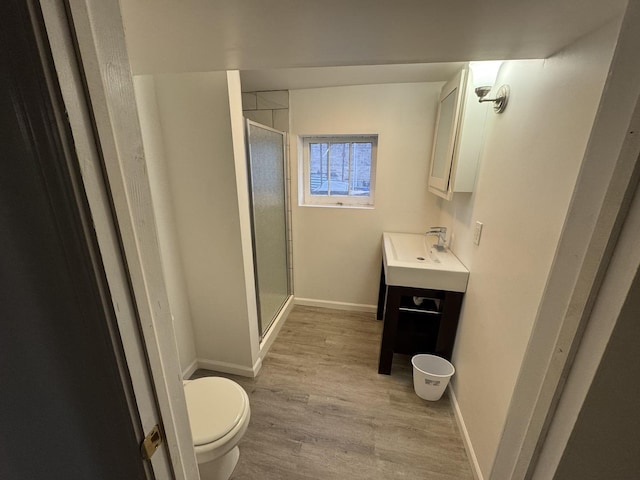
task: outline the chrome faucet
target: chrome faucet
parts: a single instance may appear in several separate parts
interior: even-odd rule
[[[424,235],[438,235],[438,243],[432,246],[438,251],[446,251],[446,244],[445,246],[447,227],[431,227]]]

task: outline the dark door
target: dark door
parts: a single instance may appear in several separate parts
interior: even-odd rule
[[[126,371],[119,362],[121,351],[109,296],[73,148],[37,5],[21,0],[1,0],[0,6],[0,478],[4,480],[72,479],[148,479],[138,445],[139,420],[134,409],[129,408],[129,383]]]

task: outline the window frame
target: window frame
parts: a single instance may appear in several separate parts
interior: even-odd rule
[[[300,206],[322,206],[342,208],[373,208],[375,197],[375,183],[376,175],[378,134],[336,134],[332,135],[309,135],[301,136],[303,153],[300,157],[303,183],[302,195],[300,201]],[[310,148],[311,143],[371,143],[371,158],[369,192],[369,196],[334,195],[311,195]],[[349,168],[351,169],[353,160],[350,155]]]

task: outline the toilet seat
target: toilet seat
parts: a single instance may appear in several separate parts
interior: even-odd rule
[[[228,379],[220,377],[204,377],[185,384],[185,395],[192,434],[195,447],[204,446],[215,442],[230,433],[242,420],[248,405],[248,398],[245,391],[236,383]]]
[[[198,468],[202,480],[229,480],[236,466],[240,454],[238,444],[247,430],[251,413],[251,408],[249,404],[249,397],[242,387],[235,382],[221,377],[205,377],[195,380],[184,380],[184,392]]]

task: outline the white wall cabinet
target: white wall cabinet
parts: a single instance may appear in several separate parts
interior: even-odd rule
[[[474,91],[472,73],[469,68],[464,68],[442,87],[440,98],[432,152],[428,187],[429,191],[447,200],[451,200],[455,192],[472,192],[474,188],[477,168],[482,148],[488,107],[484,104],[479,103]]]

